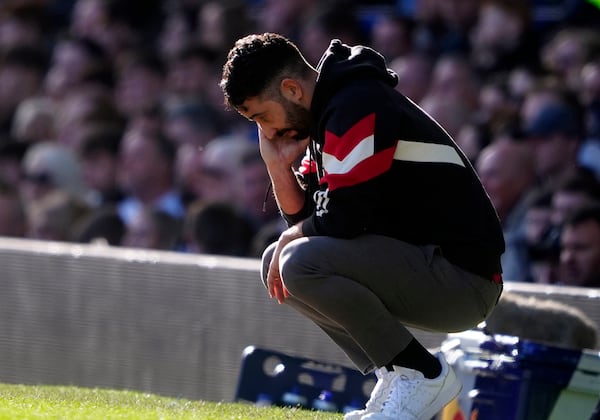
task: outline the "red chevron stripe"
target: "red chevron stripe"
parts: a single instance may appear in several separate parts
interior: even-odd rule
[[[353,168],[350,172],[343,174],[327,174],[321,179],[321,183],[328,183],[328,189],[331,191],[341,187],[346,187],[365,182],[385,172],[390,168],[393,158],[395,148],[393,147],[382,151],[362,161]]]
[[[339,160],[343,160],[354,148],[358,144],[365,138],[374,134],[375,122],[375,113],[372,113],[360,120],[342,135],[338,137],[337,135],[329,131],[325,131],[325,140],[323,152],[333,155]]]

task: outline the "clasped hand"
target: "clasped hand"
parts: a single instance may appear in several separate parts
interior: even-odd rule
[[[290,242],[303,236],[300,222],[284,231],[280,236],[273,254],[269,267],[267,275],[267,285],[270,298],[276,298],[279,304],[283,304],[286,298],[291,295],[285,286],[280,274],[280,258],[283,248]]]

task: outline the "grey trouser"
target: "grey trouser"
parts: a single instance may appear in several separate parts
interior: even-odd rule
[[[388,237],[373,235],[366,235],[351,239],[343,239],[328,237],[307,237],[294,240],[283,249],[280,260],[280,271],[283,282],[291,295],[285,302],[316,323],[342,349],[361,372],[367,373],[390,362],[414,337],[405,326],[437,332],[456,332],[472,328],[487,317],[495,306],[502,291],[502,285],[460,269],[446,260],[436,246],[419,247]],[[261,275],[264,283],[275,243],[264,251]]]

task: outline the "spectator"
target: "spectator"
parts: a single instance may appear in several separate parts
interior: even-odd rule
[[[3,1],[0,5],[0,51],[7,51],[17,47],[36,47],[44,45],[45,47],[44,38],[48,36],[54,28],[51,27],[50,16],[41,4],[36,4],[32,2]]]
[[[45,195],[28,207],[28,229],[27,237],[35,239],[69,242],[75,241],[78,226],[87,216],[91,210],[87,204],[77,197],[72,195],[65,191],[61,190],[54,190]]]
[[[470,112],[465,103],[455,99],[445,100],[440,97],[438,97],[427,95],[420,103],[421,108],[441,125],[453,138],[457,137],[460,130],[469,119]]]
[[[581,70],[580,77],[580,82],[578,91],[581,104],[591,112],[597,113],[600,106],[600,51],[595,58],[585,63]],[[597,138],[600,138],[600,126],[595,125],[593,126],[587,126],[588,132]],[[600,122],[596,120],[588,121],[589,124],[594,123],[598,124]],[[589,118],[598,118],[597,114],[589,115]]]
[[[502,260],[503,276],[507,279],[514,281],[527,281],[529,271],[527,253],[527,246],[524,229],[524,222],[527,205],[527,198],[535,184],[535,172],[532,155],[528,147],[507,138],[499,138],[483,149],[476,162],[476,168],[482,183],[488,193],[501,221],[506,247]]]
[[[544,46],[540,54],[545,68],[557,75],[560,79],[564,81],[569,88],[574,91],[578,90],[581,83],[581,70],[590,57],[593,51],[597,51],[600,46],[597,30],[585,28],[573,28],[567,27],[555,33],[553,37]]]
[[[536,173],[541,182],[556,183],[561,177],[578,167],[578,153],[582,138],[580,119],[576,109],[567,105],[548,105],[542,108],[525,129],[526,134],[534,152]]]
[[[536,283],[553,284],[558,281],[558,266],[560,249],[552,222],[552,197],[553,191],[544,187],[536,187],[528,198],[527,208],[524,223],[524,229],[527,246],[527,252],[529,263],[529,271],[528,275],[529,281]]]
[[[208,143],[200,155],[199,165],[196,169],[196,176],[192,182],[191,188],[194,195],[205,203],[214,202],[239,203],[241,184],[240,166],[243,156],[250,150],[257,147],[257,145],[240,136],[222,136],[213,139]]]
[[[384,56],[389,63],[395,59],[406,55],[412,51],[412,23],[409,19],[389,13],[381,13],[371,28],[370,37],[370,45]]]
[[[141,51],[129,51],[123,58],[117,70],[117,85],[115,91],[115,102],[118,110],[127,118],[132,118],[149,109],[160,108],[165,94],[167,70],[165,65],[160,56],[153,52],[143,50]]]
[[[121,245],[128,247],[172,251],[177,250],[180,244],[181,225],[181,218],[176,218],[162,210],[151,207],[144,207],[127,223],[125,233],[122,239]]]
[[[298,39],[302,27],[308,19],[318,11],[319,3],[317,0],[290,0],[286,1],[274,0],[263,0],[258,10],[256,24],[260,31],[267,32],[275,32],[289,37],[292,39]],[[227,48],[233,44],[232,42]]]
[[[79,223],[74,235],[74,241],[80,243],[97,244],[115,246],[121,245],[123,237],[125,233],[125,226],[116,209],[111,206],[107,206],[94,209],[82,219],[81,223]]]
[[[523,127],[529,127],[532,123],[533,119],[537,117],[543,108],[552,105],[559,105],[568,102],[569,92],[562,81],[554,77],[545,76],[547,77],[536,77],[530,82],[525,81],[524,84],[526,85],[530,84],[529,88],[524,88],[520,100],[519,118]]]
[[[600,202],[600,181],[588,170],[584,168],[579,168],[573,172],[568,174],[559,181],[554,189],[552,196],[552,221],[553,225],[560,227],[570,214],[579,208],[596,202]]]
[[[437,2],[438,13],[444,29],[443,35],[439,40],[441,43],[442,53],[464,53],[468,51],[469,47],[469,32],[475,24],[477,20],[478,14],[482,0],[445,0]]]
[[[361,43],[363,39],[363,35],[356,15],[354,9],[351,5],[345,5],[341,6],[339,0],[329,5],[320,7],[308,19],[302,26],[299,31],[299,44],[306,53],[306,59],[314,65],[318,64],[323,52],[329,44],[330,40],[336,38],[350,45]]]
[[[490,78],[482,84],[479,94],[478,101],[478,109],[476,113],[477,120],[480,124],[484,124],[492,135],[497,135],[503,132],[511,130],[518,125],[518,107],[511,96],[507,82],[504,77]]]
[[[163,110],[161,106],[158,104],[152,107],[143,109],[137,114],[133,116],[126,117],[126,131],[138,131],[142,132],[153,133],[156,135],[164,135],[165,123],[165,118]]]
[[[465,154],[471,163],[475,164],[481,151],[491,142],[491,134],[488,125],[479,121],[479,118],[471,118],[464,123],[458,130],[455,137],[455,141]]]
[[[29,147],[22,161],[22,168],[23,178],[20,184],[20,190],[24,200],[28,203],[41,199],[47,194],[55,190],[61,190],[84,201],[88,192],[84,183],[80,165],[74,153],[64,146],[50,142],[40,142]]]
[[[565,285],[600,288],[600,205],[596,204],[578,209],[564,222],[561,235],[560,266],[561,270],[560,283]]]
[[[440,46],[439,35],[442,30],[442,26],[440,22],[439,11],[439,0],[422,0],[415,2],[412,6],[412,10],[408,11],[400,11],[414,20],[413,36],[413,45],[414,49],[437,57],[440,53]]]
[[[241,157],[239,170],[240,182],[241,182],[238,202],[244,216],[248,218],[255,230],[259,230],[265,225],[275,220],[280,220],[280,216],[276,202],[270,188],[270,180],[268,172],[257,147],[247,150]]]
[[[224,130],[220,118],[219,112],[210,105],[199,101],[192,101],[194,102],[182,103],[171,106],[165,113],[164,126],[164,130],[167,137],[179,147],[185,143],[197,148],[204,148],[210,140],[223,134]]]
[[[162,59],[168,62],[176,57],[181,51],[194,42],[196,22],[193,16],[191,17],[186,8],[181,2],[172,2],[166,6],[164,21],[158,36],[157,45],[157,49]]]
[[[89,126],[88,132],[82,137],[80,146],[77,150],[79,161],[81,165],[83,179],[90,192],[90,202],[94,207],[98,207],[109,204],[116,204],[124,198],[124,194],[120,187],[118,178],[119,160],[119,153],[123,130],[117,127],[99,126]]]
[[[248,256],[251,242],[254,231],[247,219],[236,206],[230,203],[220,202],[205,203],[200,202],[196,205],[191,207],[189,216],[191,225],[191,242],[189,246],[189,251],[205,254],[216,254],[234,256]]]
[[[12,120],[19,105],[24,99],[31,97],[40,93],[43,85],[43,81],[47,66],[47,58],[45,53],[39,49],[34,47],[16,47],[0,55],[0,132],[7,134],[11,131]]]
[[[162,5],[160,0],[129,0],[125,2],[118,0],[75,0],[69,31],[76,36],[82,36],[93,40],[104,48],[114,61],[118,61],[124,52],[134,49],[139,49],[154,43],[159,31],[156,29],[160,26],[162,15]]]
[[[108,47],[108,43],[105,38],[111,35],[108,34],[108,16],[104,0],[74,0],[68,25],[68,32],[74,36],[92,39],[104,48]]]
[[[199,190],[197,190],[197,186],[202,175],[202,159],[203,149],[188,143],[178,145],[177,150],[175,164],[175,180],[177,187],[186,206],[198,199]]]
[[[449,103],[459,105],[469,112],[475,110],[478,104],[479,81],[465,56],[457,54],[446,54],[437,59],[434,65],[430,87],[423,101],[428,99],[434,101]]]
[[[203,44],[220,52],[222,57],[232,43],[241,36],[252,31],[254,24],[254,20],[249,14],[247,2],[236,0],[226,2],[214,0],[206,0],[199,3],[197,18],[196,35],[197,39]],[[293,3],[295,0],[289,0],[285,3]],[[234,26],[230,22],[235,22]]]
[[[174,170],[175,148],[173,144],[157,132],[128,129],[125,134],[120,145],[120,159],[121,187],[126,195],[118,204],[118,212],[128,226],[145,206],[161,210],[177,219],[183,218],[185,211],[183,201],[176,187]]]
[[[532,90],[536,82],[536,76],[534,70],[528,68],[523,65],[519,65],[507,72],[506,81],[508,90],[510,96],[517,105],[521,103],[528,92]]]
[[[124,119],[117,109],[113,101],[111,91],[103,88],[98,89],[96,86],[86,84],[85,87],[81,85],[67,93],[58,106],[58,116],[56,120],[56,133],[55,140],[60,143],[73,150],[78,149],[85,133],[88,129],[88,125],[120,126],[124,126]]]
[[[217,90],[214,85],[218,85],[218,72],[216,71],[219,54],[217,49],[198,43],[194,43],[186,46],[176,53],[175,53],[166,61],[167,65],[167,77],[166,82],[169,95],[167,106],[174,102],[175,104],[200,103],[208,102],[212,104],[212,98],[216,96],[215,91]]]
[[[531,7],[529,3],[511,0],[484,0],[478,11],[477,22],[469,34],[472,47],[470,57],[470,61],[480,75],[484,76],[512,70],[518,66],[522,66],[532,69],[540,68],[538,56],[539,45],[531,25]]]
[[[282,233],[288,227],[283,219],[279,218],[279,220],[274,220],[264,225],[254,234],[250,247],[249,256],[251,257],[260,258],[268,246],[276,241]]]
[[[22,100],[17,107],[12,122],[11,133],[13,138],[18,141],[34,143],[54,139],[56,136],[56,119],[57,115],[56,108],[52,102],[47,97],[39,96],[32,96]]]
[[[427,92],[429,88],[433,65],[433,60],[426,54],[415,52],[399,56],[391,60],[390,64],[390,68],[396,72],[398,76],[398,82],[396,89],[416,103],[420,103]]]
[[[17,188],[1,180],[0,181],[0,236],[7,237],[24,237],[27,230],[27,220],[25,212],[25,207],[22,201]]]
[[[27,150],[30,145],[27,143],[17,142],[10,138],[2,139],[0,136],[0,182],[15,186],[18,186],[22,178],[22,172],[23,168],[22,161]]]
[[[598,179],[600,179],[600,55],[597,56],[584,65],[581,71],[581,79],[579,93],[579,99],[583,107],[586,137],[580,149],[579,156],[579,162],[584,166],[592,170]]]
[[[527,207],[525,219],[525,236],[529,246],[533,246],[542,242],[545,234],[552,227],[552,200],[553,190],[549,188],[540,186],[536,186],[528,197]]]
[[[65,35],[57,41],[52,51],[51,62],[45,77],[44,84],[45,93],[52,99],[59,102],[75,87],[81,83],[90,75],[106,67],[109,63],[109,59],[105,50],[97,43],[89,38],[85,38]]]
[[[419,104],[433,118],[453,137],[457,136],[459,129],[468,121],[470,114],[477,108],[478,88],[478,81],[464,56],[454,54],[441,56],[435,63],[429,90]]]

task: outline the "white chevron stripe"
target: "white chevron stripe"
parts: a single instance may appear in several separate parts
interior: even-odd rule
[[[399,140],[394,155],[395,160],[414,162],[445,163],[455,164],[461,166],[465,166],[459,154],[453,147],[441,144],[417,142],[403,140]],[[342,174],[350,172],[357,164],[374,154],[374,136],[372,135],[362,140],[343,160],[339,160],[333,155],[327,153],[323,153],[323,165],[326,172],[330,174]]]
[[[446,163],[455,164],[461,166],[465,166],[458,152],[452,147],[448,145],[407,141],[403,140],[399,140],[397,144],[396,150],[394,155],[394,159],[404,161],[417,162]]]
[[[374,136],[370,135],[362,140],[343,160],[338,160],[334,155],[323,153],[323,165],[326,172],[330,174],[342,174],[350,172],[357,164],[374,154]]]

